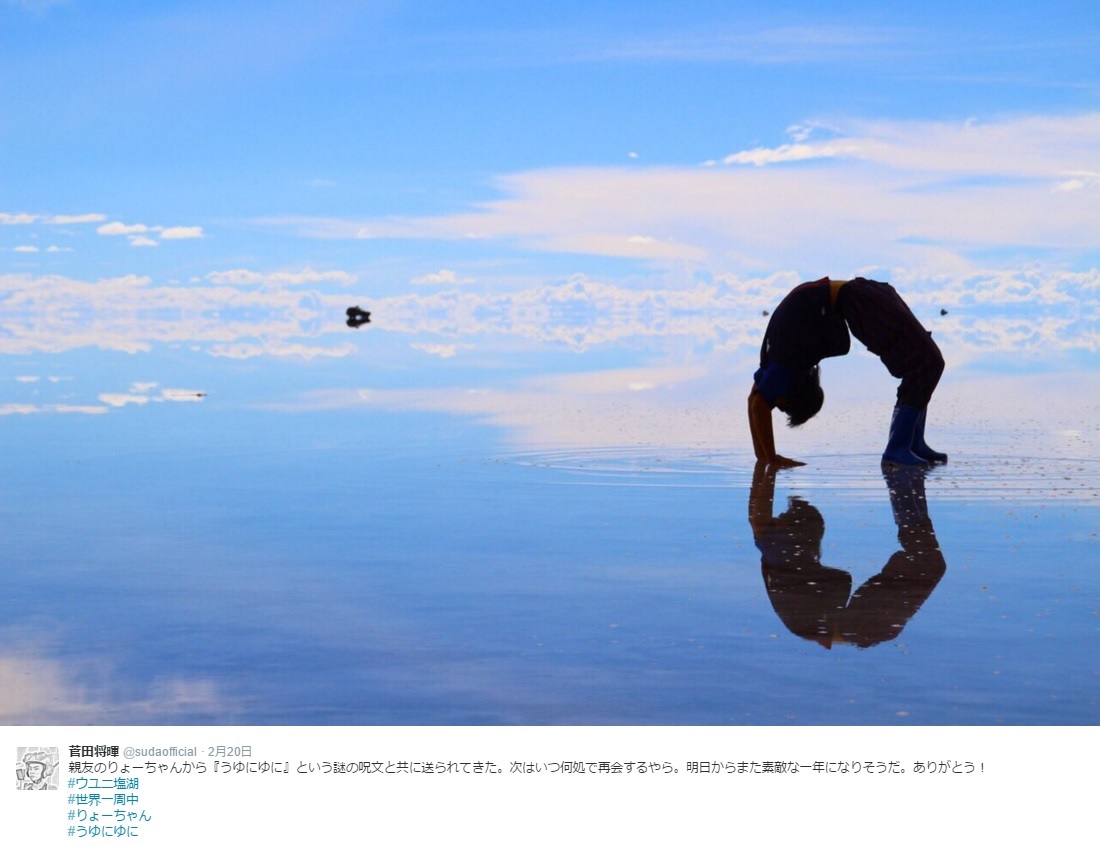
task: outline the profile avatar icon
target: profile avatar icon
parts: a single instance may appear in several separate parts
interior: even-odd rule
[[[50,782],[56,766],[44,755],[40,753],[25,753],[16,768],[17,790],[56,790],[57,786]]]

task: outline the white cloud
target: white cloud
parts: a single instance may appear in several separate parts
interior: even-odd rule
[[[97,213],[89,213],[85,214],[67,215],[62,214],[45,216],[43,220],[44,222],[55,225],[65,225],[100,222],[106,219],[106,215]]]
[[[157,387],[157,383],[133,383],[130,393],[101,393],[98,399],[107,406],[115,408],[121,408],[130,405],[145,405],[149,403],[170,402],[198,402],[203,400],[206,396],[205,392],[191,389],[162,389],[156,396],[149,393]]]
[[[129,394],[101,394],[99,398],[103,405],[83,405],[63,403],[34,404],[18,403],[0,404],[0,416],[13,415],[50,414],[68,414],[99,415],[108,413],[111,408],[121,408],[130,404],[145,404],[150,398]],[[152,401],[164,401],[168,399],[183,399],[183,397],[162,397]],[[203,397],[192,394],[192,399],[200,399]]]
[[[715,272],[797,267],[807,274],[851,275],[853,264],[934,268],[972,266],[972,255],[1001,249],[1011,251],[1018,266],[1021,252],[1041,258],[1052,249],[1082,256],[1095,249],[1100,213],[1088,175],[1100,173],[1100,116],[1100,112],[1075,116],[1017,118],[988,123],[850,121],[819,129],[834,137],[733,152],[726,157],[731,167],[602,167],[537,170],[498,177],[499,196],[452,215],[358,220],[285,218],[278,222],[311,237],[464,240],[473,234],[533,251],[571,252],[666,262],[689,262]]]
[[[108,408],[101,405],[97,406],[75,405],[56,405],[49,407],[52,412],[66,414],[77,414],[96,415],[108,413]]]
[[[208,273],[205,278],[216,285],[237,285],[246,286],[263,284],[269,280],[265,274],[242,269],[237,270],[219,271]]]
[[[439,271],[412,278],[409,284],[416,285],[448,285],[465,284],[474,281],[468,278],[460,278],[453,270],[445,269]]]
[[[776,148],[767,148],[759,147],[726,156],[721,161],[722,165],[743,164],[759,166],[788,162],[848,157],[855,158],[866,157],[867,150],[861,144],[854,142],[823,142],[811,144],[807,143],[786,144]],[[713,166],[716,162],[710,161],[706,165]]]
[[[352,344],[341,344],[334,346],[308,345],[299,343],[272,342],[262,344],[254,343],[216,344],[211,346],[208,351],[211,356],[241,360],[265,356],[279,358],[298,358],[311,361],[316,358],[341,358],[350,355],[356,350]]]
[[[30,225],[34,224],[63,225],[99,222],[106,219],[105,215],[96,213],[78,214],[74,215],[56,214],[8,213],[0,212],[0,225]]]
[[[445,359],[454,357],[458,351],[458,346],[454,344],[415,343],[410,345],[412,349],[434,356]]]
[[[219,285],[281,287],[333,282],[342,285],[350,285],[356,280],[353,275],[343,271],[318,271],[307,267],[300,270],[291,270],[262,273],[245,269],[237,269],[209,272],[205,278],[212,283]]]
[[[14,252],[25,253],[35,253],[39,252],[39,248],[37,246],[27,245],[23,245],[14,247]]]
[[[773,148],[760,147],[733,153],[720,160],[724,163],[764,165],[815,159],[852,158],[916,177],[930,178],[946,174],[974,178],[1055,180],[1068,171],[1095,175],[1094,169],[1087,169],[1090,164],[1099,164],[1095,145],[1100,135],[1100,113],[1089,113],[1071,117],[1026,117],[994,122],[980,122],[973,119],[958,123],[919,121],[891,121],[857,120],[790,128],[797,142]],[[816,142],[809,142],[810,133],[823,129],[836,137]]]
[[[163,228],[159,233],[161,239],[168,240],[193,239],[205,237],[201,226],[176,226]]]
[[[149,402],[150,398],[143,394],[131,394],[101,393],[98,398],[103,404],[116,408],[120,408],[130,404],[142,405]]]
[[[1100,189],[1100,173],[1087,171],[1080,171],[1076,172],[1068,172],[1062,175],[1069,178],[1054,185],[1054,190],[1059,191],[1078,191],[1088,189]]]
[[[206,396],[205,392],[186,389],[164,389],[161,393],[161,397],[164,401],[177,402],[201,402]]]
[[[0,224],[5,225],[26,225],[36,223],[41,216],[24,213],[0,213]]]
[[[204,232],[202,226],[151,226],[139,223],[135,224],[127,224],[117,221],[113,221],[97,227],[97,233],[106,236],[127,236],[132,246],[155,246],[158,242],[151,236],[156,236],[163,240],[182,240],[204,238]]]
[[[149,231],[149,227],[143,224],[126,224],[116,221],[99,226],[96,230],[98,234],[107,236],[126,235],[134,235],[140,233],[144,233]]]

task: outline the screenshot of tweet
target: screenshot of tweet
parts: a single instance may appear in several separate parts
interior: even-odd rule
[[[1050,839],[1073,835],[1084,824],[1095,729],[1018,728],[852,729],[609,727],[539,728],[289,728],[285,727],[151,728],[1,728],[10,781],[0,800],[8,841],[47,844],[106,841],[169,844],[339,837],[388,842],[577,843],[731,842],[742,837],[812,837],[816,842],[839,843],[861,831],[903,843],[926,843],[951,831],[950,841],[983,840],[999,834]]]

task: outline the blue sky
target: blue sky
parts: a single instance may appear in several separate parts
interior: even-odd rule
[[[208,360],[273,361],[292,393],[298,370],[322,360],[345,366],[345,387],[361,397],[364,360],[381,384],[403,355],[436,362],[422,382],[480,386],[487,361],[504,359],[543,386],[568,371],[608,371],[637,387],[749,369],[763,324],[758,316],[799,279],[862,274],[895,281],[923,320],[942,317],[935,330],[957,371],[1031,363],[1095,375],[1100,211],[1100,10],[1096,3],[754,3],[110,2],[0,2],[0,349],[18,382],[0,402],[7,409],[112,409],[133,405],[184,358],[209,381]],[[83,397],[32,400],[16,388],[77,367],[75,355],[97,350],[125,352],[132,384],[86,385]],[[375,308],[372,333],[349,333],[338,318],[352,301]]]
[[[229,244],[252,219],[294,215],[354,219],[453,212],[500,194],[499,180],[548,168],[688,168],[753,149],[782,147],[796,133],[875,135],[875,126],[896,126],[918,145],[940,125],[960,127],[967,122],[1012,128],[1037,117],[1071,122],[1095,113],[1098,83],[1094,57],[1100,41],[1100,14],[1094,4],[924,4],[914,13],[874,3],[781,4],[657,3],[560,3],[551,10],[525,3],[69,3],[6,2],[1,13],[5,212],[99,214],[149,225],[200,225]],[[1094,135],[1085,137],[1076,157],[1054,148],[1039,166],[1082,170],[1095,163]],[[1035,178],[1037,173],[1009,160],[999,172],[951,168],[945,179]]]

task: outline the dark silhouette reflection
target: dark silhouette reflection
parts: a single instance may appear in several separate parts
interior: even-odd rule
[[[822,565],[820,558],[825,522],[819,510],[798,496],[789,496],[787,511],[773,517],[776,469],[759,462],[754,473],[748,510],[755,543],[762,555],[762,574],[768,595],[776,614],[792,633],[830,649],[834,643],[848,643],[864,649],[896,638],[936,587],[947,568],[927,510],[923,469],[900,467],[883,469],[902,549],[892,555],[882,570],[853,592],[850,573]]]
[[[363,324],[370,323],[370,312],[362,310],[359,306],[353,306],[346,309],[347,320],[346,322],[349,327],[358,329]]]

